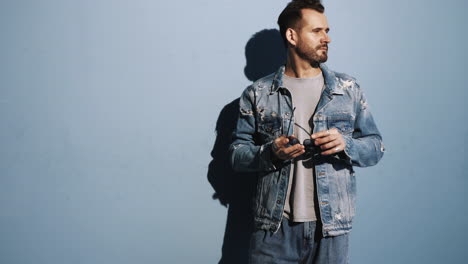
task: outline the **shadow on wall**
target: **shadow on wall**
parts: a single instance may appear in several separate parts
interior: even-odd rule
[[[286,51],[280,33],[277,29],[265,29],[254,34],[249,40],[246,45],[245,51],[246,61],[246,65],[244,69],[244,74],[249,80],[254,82],[260,78],[275,72],[282,65],[286,63]]]
[[[248,263],[248,252],[250,235],[253,229],[253,218],[251,210],[251,203],[254,193],[257,179],[255,174],[243,173],[237,173],[232,170],[229,160],[228,151],[237,122],[239,110],[239,97],[225,106],[221,111],[217,120],[216,127],[216,131],[217,135],[213,149],[211,153],[212,159],[209,165],[208,172],[208,180],[214,189],[213,199],[218,199],[222,205],[228,207],[227,219],[222,250],[221,264],[234,263],[239,264]],[[251,81],[255,81],[260,78],[276,71],[278,67],[284,64],[286,60],[285,49],[279,31],[275,29],[265,29],[254,34],[249,40],[246,45],[245,52],[247,64],[244,69],[245,76]]]

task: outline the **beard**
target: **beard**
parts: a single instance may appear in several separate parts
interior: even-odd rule
[[[318,64],[326,62],[328,58],[328,45],[326,44],[322,44],[315,47],[311,47],[302,43],[300,45],[296,46],[296,52],[298,56],[307,61],[312,65],[318,65]],[[319,50],[324,47],[327,47],[327,50]]]

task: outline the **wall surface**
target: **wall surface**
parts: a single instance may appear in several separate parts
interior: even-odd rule
[[[15,1],[1,0],[0,8],[0,264],[100,263],[217,263],[221,257],[228,210],[212,197],[214,191],[207,178],[211,155],[222,157],[225,138],[216,138],[216,133],[229,132],[233,106],[244,88],[255,78],[276,67],[285,56],[278,51],[276,18],[288,1],[244,1],[222,0],[178,1],[69,0]],[[351,263],[426,263],[463,263],[468,256],[465,240],[468,235],[467,161],[468,128],[466,75],[468,70],[467,2],[460,0],[436,1],[432,0],[390,1],[363,0],[356,4],[351,1],[324,1],[332,38],[327,65],[331,68],[355,76],[364,90],[388,150],[380,163],[374,167],[358,170],[358,206],[351,239]],[[219,152],[214,151],[215,141],[221,144]]]

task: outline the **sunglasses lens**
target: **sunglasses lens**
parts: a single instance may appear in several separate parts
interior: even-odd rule
[[[290,145],[294,145],[299,143],[299,140],[296,138],[291,138],[289,142]]]

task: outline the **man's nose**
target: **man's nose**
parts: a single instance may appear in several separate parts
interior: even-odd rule
[[[327,44],[331,42],[331,38],[329,37],[328,33],[324,33],[324,35],[322,39],[323,42],[327,43]]]

